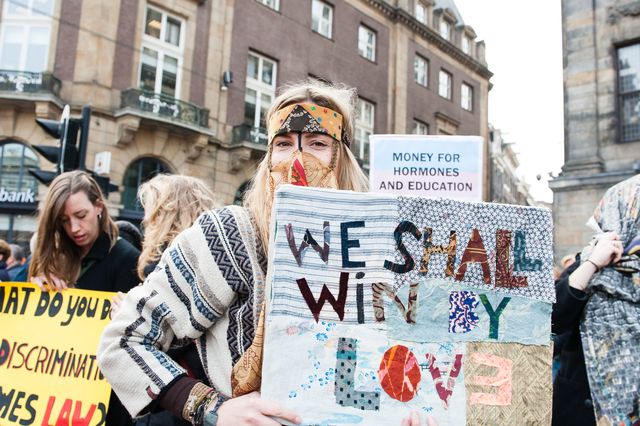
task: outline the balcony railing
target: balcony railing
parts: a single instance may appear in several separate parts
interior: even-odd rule
[[[60,80],[53,76],[53,74],[46,72],[35,72],[11,70],[0,70],[0,91],[20,93],[50,93],[58,97],[60,92],[61,84]]]
[[[187,124],[203,127],[208,127],[209,110],[188,102],[182,101],[169,96],[146,91],[139,89],[131,88],[121,92],[121,107],[134,109],[155,114],[159,116],[183,122]]]
[[[239,144],[246,142],[261,145],[267,145],[267,134],[266,129],[252,126],[247,124],[241,124],[233,127],[232,136],[232,145]]]

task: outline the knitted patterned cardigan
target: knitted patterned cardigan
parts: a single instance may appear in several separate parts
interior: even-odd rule
[[[142,415],[165,386],[184,373],[183,369],[165,353],[173,343],[195,339],[201,361],[213,387],[227,395],[231,395],[231,374],[233,366],[252,343],[264,295],[266,260],[262,251],[257,245],[258,238],[248,212],[237,205],[203,213],[192,227],[180,233],[163,254],[156,270],[149,275],[143,284],[129,291],[120,309],[102,335],[97,358],[101,370],[128,411],[134,416]]]

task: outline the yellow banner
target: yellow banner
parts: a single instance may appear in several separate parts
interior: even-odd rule
[[[109,321],[110,301],[114,293],[74,289],[57,292],[42,292],[34,284],[20,283],[0,283],[0,425],[14,424],[48,426],[85,425],[89,426],[104,425],[111,387],[100,372],[96,360],[96,352],[101,332]]]

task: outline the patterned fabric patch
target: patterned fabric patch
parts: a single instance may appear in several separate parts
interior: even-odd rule
[[[456,256],[454,272],[457,276],[464,276],[464,282],[480,288],[498,291],[510,295],[530,298],[551,303],[555,302],[555,292],[552,275],[553,260],[552,239],[552,224],[550,211],[537,208],[487,203],[474,203],[443,199],[432,199],[398,196],[399,221],[410,221],[421,231],[428,230],[429,244],[446,247],[451,243],[451,231],[456,231]],[[505,268],[519,284],[511,286],[497,285],[496,277],[497,256],[506,252],[497,252],[497,236],[500,230],[506,230],[512,233],[519,231],[524,235],[524,244],[520,238],[516,259],[512,250],[508,251]],[[446,276],[445,271],[451,270],[449,252],[437,254],[431,251],[427,268],[423,264],[407,273],[394,275],[394,284],[396,288],[412,282],[417,282],[419,277],[438,278]],[[413,259],[424,259],[425,243],[406,234],[402,237],[404,245]],[[397,263],[403,263],[404,256],[397,252],[394,256]],[[521,286],[520,278],[526,278],[527,286]],[[515,271],[515,259],[519,260],[518,267],[522,271]],[[516,244],[511,236],[510,247]],[[490,283],[486,282],[488,268]],[[471,251],[466,250],[471,242]],[[468,259],[462,259],[466,253]]]
[[[552,346],[524,345],[513,343],[490,343],[479,342],[467,344],[467,354],[464,369],[467,398],[467,425],[486,424],[486,419],[491,419],[491,424],[508,425],[546,425],[551,423],[551,409],[552,387],[550,368],[552,351]]]
[[[474,292],[468,291],[451,291],[449,298],[449,333],[465,333],[476,327],[478,324],[478,317],[475,309],[479,302],[479,298]]]
[[[520,297],[506,296],[500,293],[479,290],[465,285],[458,285],[455,290],[447,282],[436,279],[422,279],[410,289],[402,288],[391,298],[386,292],[381,295],[383,303],[375,315],[384,315],[384,322],[388,327],[387,334],[388,338],[426,342],[432,341],[453,342],[489,341],[548,345],[550,341],[552,304]],[[416,298],[412,303],[412,322],[407,321],[407,310],[399,308],[398,303],[405,305],[411,294]],[[461,294],[467,295],[466,303]]]

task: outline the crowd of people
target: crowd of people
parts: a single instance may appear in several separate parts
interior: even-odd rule
[[[301,420],[300,414],[260,397],[262,342],[264,322],[264,295],[272,203],[275,189],[283,183],[356,191],[368,191],[367,179],[352,153],[355,90],[349,88],[308,81],[285,87],[267,112],[268,150],[257,169],[242,206],[220,206],[210,188],[200,179],[177,175],[158,175],[139,187],[138,198],[144,210],[143,233],[129,222],[114,222],[98,185],[85,171],[61,173],[50,186],[39,215],[38,226],[27,257],[23,248],[0,240],[0,281],[32,281],[44,291],[61,291],[71,287],[117,293],[112,302],[112,320],[104,331],[98,353],[99,366],[114,390],[106,420],[106,425],[239,425],[246,424],[277,425],[275,418],[298,424]],[[556,282],[557,298],[552,317],[559,367],[554,382],[553,424],[595,424],[579,328],[594,276],[638,252],[637,236],[640,223],[637,204],[626,209],[630,229],[603,229],[582,253],[564,258]],[[414,411],[401,424],[419,426],[420,415]],[[637,177],[625,183],[639,193],[640,181]],[[198,301],[203,293],[211,303],[203,304]],[[237,244],[225,244],[233,236]],[[236,267],[221,267],[222,262]]]

